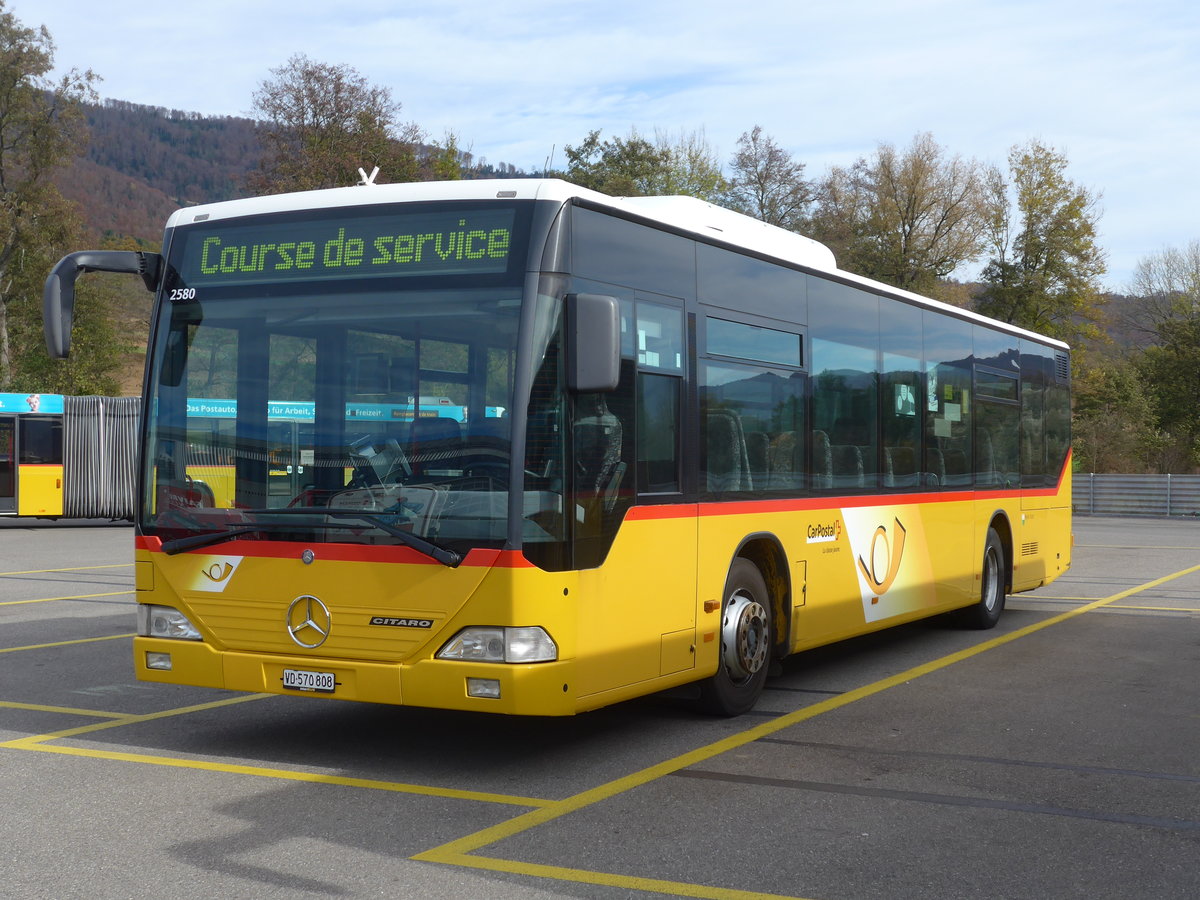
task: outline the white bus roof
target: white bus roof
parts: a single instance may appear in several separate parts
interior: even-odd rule
[[[1066,343],[837,268],[833,252],[818,241],[690,196],[613,197],[556,179],[484,179],[357,186],[265,196],[200,205],[177,210],[167,221],[168,228],[200,222],[254,215],[389,203],[456,200],[544,200],[564,203],[576,199],[672,227],[694,235],[747,249],[758,254],[835,275],[840,279],[879,292],[1068,350]]]

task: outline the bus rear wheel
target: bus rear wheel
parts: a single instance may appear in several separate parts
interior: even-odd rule
[[[732,563],[725,585],[720,626],[720,656],[716,673],[701,684],[700,705],[704,711],[715,715],[732,716],[740,715],[752,709],[761,693],[767,676],[774,636],[770,598],[762,574],[754,564],[742,557]]]
[[[964,626],[977,629],[990,629],[996,625],[1004,608],[1006,591],[1006,563],[1003,545],[995,529],[989,527],[982,561],[980,598],[978,602],[959,611],[959,620]]]

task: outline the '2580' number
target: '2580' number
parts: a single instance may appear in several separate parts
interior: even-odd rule
[[[177,289],[179,288],[170,290],[169,301],[173,303],[178,302],[188,302],[196,299],[196,288],[187,288]]]

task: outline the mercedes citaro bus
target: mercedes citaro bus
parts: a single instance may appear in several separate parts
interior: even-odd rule
[[[150,681],[511,714],[563,715],[694,682],[704,708],[731,716],[754,706],[773,661],[802,650],[944,612],[975,628],[994,625],[1009,593],[1036,589],[1070,565],[1069,354],[1063,343],[841,271],[821,244],[689,197],[615,198],[549,179],[368,185],[216,203],[179,210],[167,222],[162,253],[98,252],[66,256],[46,281],[46,338],[53,356],[68,352],[75,277],[85,271],[137,272],[157,295],[144,384],[136,522],[137,676]],[[305,410],[283,434],[276,424],[279,403]],[[221,428],[203,410],[209,400],[225,409]],[[197,490],[205,470],[218,489]]]

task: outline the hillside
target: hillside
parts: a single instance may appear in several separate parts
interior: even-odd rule
[[[158,250],[167,216],[180,207],[247,196],[246,176],[258,167],[263,151],[253,120],[237,117],[215,117],[115,100],[84,106],[91,137],[82,155],[57,175],[56,182],[64,195],[77,204],[85,228],[84,242],[94,248],[135,246]],[[140,384],[152,299],[136,279],[113,279],[114,306],[122,336],[134,347],[118,376],[123,392],[136,393]],[[461,160],[465,177],[524,177],[526,173],[509,164],[487,165],[464,154]]]
[[[261,151],[252,120],[233,117],[206,117],[180,111],[110,100],[85,108],[91,136],[84,155],[57,177],[62,192],[79,205],[89,235],[98,242],[105,238],[132,238],[143,244],[158,245],[167,215],[181,206],[242,196],[245,175],[257,166]]]
[[[56,178],[62,192],[79,205],[89,237],[95,242],[132,239],[143,245],[158,246],[167,216],[179,207],[246,196],[245,177],[257,167],[263,152],[253,120],[237,117],[215,117],[115,100],[85,106],[91,137],[83,155]],[[526,177],[526,173],[507,163],[491,165],[462,154],[463,177]]]

